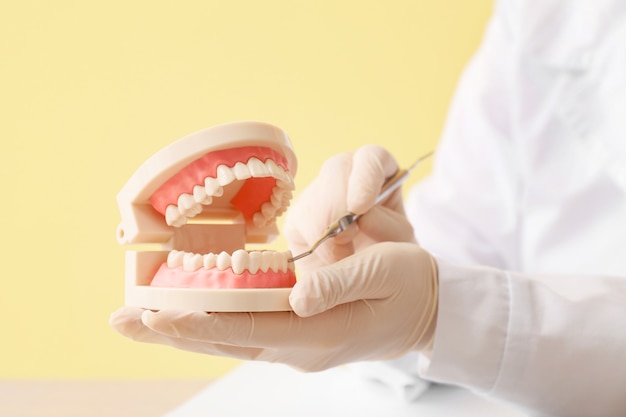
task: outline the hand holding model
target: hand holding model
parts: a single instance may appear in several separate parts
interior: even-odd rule
[[[421,351],[430,347],[434,335],[437,306],[437,266],[435,260],[415,243],[411,227],[404,215],[400,192],[395,192],[381,205],[375,206],[374,202],[385,179],[397,171],[397,164],[388,152],[378,146],[366,146],[351,154],[344,154],[331,158],[323,167],[319,176],[291,209],[286,224],[286,235],[294,253],[306,250],[323,232],[327,225],[346,212],[366,213],[352,229],[326,242],[311,255],[301,260],[299,279],[288,298],[294,312],[243,313],[212,313],[165,310],[157,312],[128,307],[118,310],[111,318],[111,325],[122,334],[137,341],[169,345],[181,349],[208,354],[283,363],[308,371],[320,370],[352,361],[393,358],[413,350]]]
[[[284,363],[301,370],[316,371],[353,361],[396,357],[412,350],[423,350],[429,347],[434,333],[437,295],[437,269],[434,259],[413,243],[380,243],[372,246],[332,265],[303,273],[289,297],[294,312],[242,313],[212,313],[165,310],[158,312],[127,307],[117,311],[111,318],[111,325],[122,334],[137,341],[163,344],[194,352],[245,359]]]

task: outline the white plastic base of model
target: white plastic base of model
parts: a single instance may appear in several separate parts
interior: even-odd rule
[[[191,311],[220,312],[254,312],[291,311],[288,298],[292,288],[248,289],[208,289],[186,288],[168,288],[144,286],[137,286],[126,292],[126,305],[134,306],[152,310],[160,310],[169,309]]]
[[[222,312],[251,312],[290,311],[289,296],[291,288],[264,288],[254,289],[250,288],[230,289],[178,288],[153,287],[149,285],[157,269],[167,258],[168,251],[127,251],[125,259],[126,269],[126,278],[125,301],[126,305],[153,310],[173,309],[191,311]]]

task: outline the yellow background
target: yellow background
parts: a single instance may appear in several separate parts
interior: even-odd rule
[[[476,48],[492,6],[490,0],[396,1],[120,1],[24,1],[0,4],[0,162],[2,238],[0,248],[2,263],[0,298],[0,378],[100,378],[215,377],[238,362],[131,342],[108,328],[108,314],[123,304],[123,248],[116,243],[115,233],[119,218],[114,196],[137,167],[153,153],[182,136],[208,126],[241,119],[263,120],[280,126],[290,134],[299,159],[297,189],[303,189],[329,155],[373,142],[388,146],[403,165],[435,146],[443,124],[445,112],[461,69]]]

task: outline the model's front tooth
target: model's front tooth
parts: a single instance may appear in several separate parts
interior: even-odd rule
[[[217,259],[217,255],[213,253],[209,253],[203,256],[203,265],[204,269],[208,269],[215,268],[216,266]]]
[[[218,197],[222,195],[223,195],[223,187],[221,186],[216,178],[208,177],[206,178],[205,179],[205,190],[208,196]]]
[[[219,185],[223,186],[229,184],[235,180],[236,180],[235,174],[233,172],[231,168],[230,168],[225,165],[220,165],[217,169],[217,178]]]
[[[247,166],[247,165],[241,162],[237,162],[232,169],[237,180],[245,180],[251,177],[251,175],[250,171]]]
[[[247,165],[251,173],[252,177],[257,177],[257,178],[269,176],[269,171],[265,164],[256,158],[252,157],[248,161]]]
[[[175,268],[180,266],[183,264],[184,252],[175,250],[173,250],[169,252],[167,259],[167,266],[170,268]]]
[[[248,271],[252,274],[256,274],[260,268],[261,264],[262,253],[258,251],[254,251],[249,253],[249,260]]]
[[[193,217],[200,213],[202,209],[201,205],[196,202],[193,196],[189,194],[184,193],[179,196],[178,201],[178,208],[181,213],[182,214],[187,217]]]
[[[183,259],[183,270],[185,271],[192,272],[197,270],[201,268],[203,263],[202,255],[193,253],[185,253]]]
[[[173,205],[168,205],[165,213],[166,223],[171,226],[178,227],[182,226],[187,222],[187,218],[183,215],[182,215],[177,206]]]
[[[234,252],[231,257],[232,269],[235,274],[240,274],[248,268],[249,260],[249,256],[247,250],[239,249]]]
[[[272,218],[276,212],[276,209],[271,203],[267,202],[263,203],[261,207],[261,211],[263,215],[267,219]]]
[[[222,270],[224,270],[230,267],[231,267],[231,257],[227,252],[223,251],[217,256],[216,265],[217,269]]]
[[[200,185],[196,185],[193,189],[193,197],[196,202],[203,205],[210,205],[212,201],[212,197],[208,195],[206,191],[206,187],[204,187]]]
[[[272,265],[273,257],[273,252],[269,251],[264,251],[262,252],[261,253],[261,262],[260,269],[263,273],[267,272]]]
[[[256,212],[255,214],[254,212],[252,219],[255,226],[260,228],[265,226],[267,224],[267,220],[264,215],[260,212]]]

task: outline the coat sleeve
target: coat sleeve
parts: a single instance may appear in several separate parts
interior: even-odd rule
[[[546,30],[551,25],[539,25],[541,18],[519,5],[524,2],[501,2],[488,26],[482,45],[464,72],[452,104],[431,176],[416,187],[408,198],[407,211],[421,245],[439,259],[440,298],[435,339],[432,353],[420,359],[420,374],[430,380],[463,386],[487,397],[512,404],[531,414],[554,416],[626,416],[626,276],[553,274],[511,272],[524,269],[519,240],[525,232],[525,220],[520,202],[524,197],[527,176],[519,164],[520,140],[516,125],[521,113],[532,112],[517,98],[533,93],[533,85],[521,85],[516,75],[531,49],[543,53],[539,58],[552,65],[579,65],[557,47],[543,46],[528,25],[513,23],[522,19],[526,10],[538,29]],[[556,16],[555,1],[534,4],[550,5],[545,15]]]
[[[429,359],[421,357],[420,370],[422,376],[435,381],[463,386],[485,396],[510,403],[533,415],[552,416],[623,416],[626,409],[626,299],[626,279],[622,277],[582,276],[540,276],[509,272],[487,267],[457,266],[440,260],[440,306],[433,352]]]

